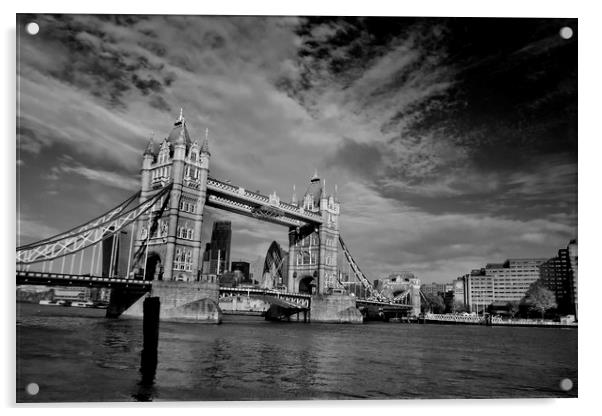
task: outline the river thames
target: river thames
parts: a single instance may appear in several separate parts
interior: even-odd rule
[[[161,322],[157,370],[153,381],[143,379],[140,370],[142,343],[142,320],[104,319],[104,310],[44,306],[17,302],[17,402],[177,401],[248,400],[362,399],[577,397],[577,330],[552,328],[514,328],[377,323],[350,325],[283,323],[266,322],[258,318],[226,317],[221,325]],[[27,394],[25,387],[34,382],[40,387],[36,395]],[[562,379],[570,379],[574,386],[568,391],[559,388]]]

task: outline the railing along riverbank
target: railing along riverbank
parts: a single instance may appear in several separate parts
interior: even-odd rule
[[[536,319],[505,319],[498,317],[471,315],[445,314],[434,314],[426,313],[423,318],[419,320],[423,323],[456,324],[473,325],[504,326],[546,327],[577,328],[578,326],[577,322],[565,319],[560,321],[556,321]]]

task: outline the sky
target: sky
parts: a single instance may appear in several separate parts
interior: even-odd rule
[[[522,257],[551,257],[577,235],[577,19],[384,18],[55,15],[22,15],[18,16],[17,200],[19,245],[53,235],[105,212],[138,190],[142,154],[151,135],[157,143],[167,136],[182,107],[191,136],[201,138],[209,128],[211,176],[266,194],[276,191],[283,200],[290,200],[293,184],[301,195],[316,168],[331,193],[336,183],[341,204],[340,233],[363,271],[372,279],[407,269],[426,282],[447,282],[487,263]],[[286,246],[287,229],[215,210],[208,210],[201,241],[208,241],[213,219],[228,219],[233,222],[232,259],[262,257],[273,239]],[[35,20],[41,29],[35,37],[26,33],[24,27]],[[567,40],[559,34],[562,27],[571,27],[573,36]]]

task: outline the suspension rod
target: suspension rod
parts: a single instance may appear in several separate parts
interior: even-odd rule
[[[133,240],[135,229],[135,223],[132,223],[130,235],[130,242],[128,256],[128,261],[125,278],[128,279],[130,274],[131,263],[132,257],[133,244]]]
[[[156,195],[110,221],[106,221],[94,228],[87,229],[76,234],[70,235],[61,240],[50,242],[46,244],[41,244],[24,249],[17,249],[17,263],[22,264],[28,264],[51,260],[83,250],[92,245],[97,243],[107,233],[113,234],[135,221],[138,217],[152,209],[153,205],[163,196],[167,195],[172,185],[168,185],[159,192]]]
[[[111,254],[109,266],[108,275],[109,278],[113,277],[115,270],[115,264],[114,264],[116,260],[116,240],[117,242],[116,236],[119,234],[113,234],[112,239],[111,250]]]
[[[95,272],[97,276],[102,276],[102,244],[101,242],[98,246],[99,250],[95,267],[96,272]]]
[[[96,245],[95,245],[93,246],[92,247],[92,257],[90,265],[90,276],[94,276],[94,267],[96,251]]]
[[[130,205],[133,201],[139,197],[141,191],[139,191],[127,199],[111,210],[85,223],[68,230],[45,239],[17,247],[17,251],[23,250],[27,248],[30,248],[62,239],[82,232],[89,228],[98,226],[102,224],[94,224],[99,220],[105,218],[105,222],[121,212],[126,206]]]
[[[80,252],[81,254],[80,258],[79,273],[77,274],[81,275],[82,273],[83,262],[83,258],[84,250],[83,250]]]

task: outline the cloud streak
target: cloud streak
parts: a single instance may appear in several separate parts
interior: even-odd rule
[[[19,208],[27,221],[21,235],[35,238],[33,220],[61,230],[107,210],[137,189],[142,152],[150,135],[160,142],[167,135],[181,106],[194,139],[210,128],[211,175],[266,194],[275,191],[285,200],[291,197],[293,183],[301,194],[316,167],[327,181],[330,192],[337,182],[343,202],[341,224],[345,239],[365,271],[374,277],[401,269],[411,269],[426,280],[446,281],[486,262],[521,256],[550,256],[576,234],[577,161],[576,156],[576,42],[559,40],[556,25],[578,26],[574,20],[537,19],[523,20],[492,19],[365,18],[37,15],[43,29],[38,37],[26,36],[20,23],[18,135]],[[220,212],[211,212],[204,225],[203,243],[208,240],[213,219],[230,218],[235,223],[233,257],[262,256],[272,239],[287,245],[286,230]],[[19,15],[21,24],[33,16]]]

